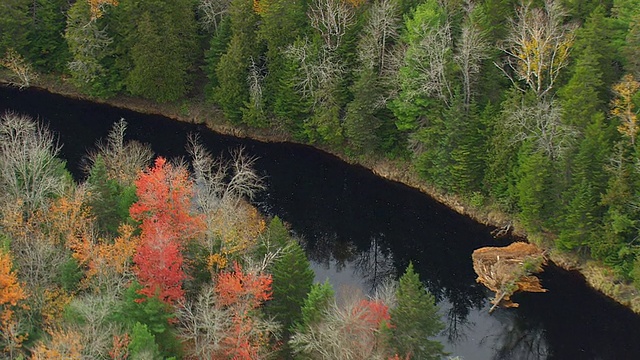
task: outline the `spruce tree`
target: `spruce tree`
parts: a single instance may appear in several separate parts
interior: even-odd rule
[[[301,322],[301,308],[311,288],[315,273],[310,269],[310,264],[303,249],[295,238],[291,237],[288,230],[280,219],[276,216],[270,221],[266,237],[266,244],[272,249],[280,249],[281,253],[269,267],[267,271],[272,275],[272,299],[265,304],[265,311],[268,315],[272,316],[283,325],[284,335],[288,336],[293,324]],[[262,255],[268,249],[261,249],[258,255]]]
[[[440,359],[444,353],[442,343],[428,338],[438,334],[444,327],[440,319],[434,296],[427,291],[414,270],[413,264],[409,263],[404,275],[400,278],[396,296],[397,305],[390,310],[391,321],[390,334],[390,342],[400,355],[409,355],[413,358],[420,359]]]
[[[177,0],[169,2],[155,0],[142,3],[136,11],[140,13],[140,18],[136,20],[137,25],[135,29],[129,36],[132,46],[131,50],[132,68],[127,79],[127,89],[133,94],[161,102],[175,101],[185,95],[191,85],[188,76],[193,64],[196,42],[194,11],[189,0]]]

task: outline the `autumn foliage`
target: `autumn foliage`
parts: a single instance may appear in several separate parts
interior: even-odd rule
[[[136,275],[143,288],[140,293],[148,297],[157,296],[164,302],[172,304],[183,298],[184,294],[182,283],[186,278],[183,268],[183,257],[181,250],[184,242],[195,237],[202,229],[202,218],[190,215],[192,191],[192,184],[185,169],[177,168],[167,163],[164,158],[160,157],[156,159],[154,167],[142,173],[136,182],[138,200],[130,209],[130,214],[133,219],[141,222],[141,228],[142,232],[140,244],[134,257]]]
[[[232,324],[229,332],[223,340],[223,353],[229,358],[241,360],[249,360],[258,358],[258,355],[268,339],[264,339],[261,332],[255,329],[255,322],[251,315],[251,311],[257,308],[271,298],[271,288],[272,280],[270,275],[244,272],[238,263],[234,263],[233,271],[220,273],[216,281],[215,290],[218,296],[218,306],[230,309],[232,316]]]
[[[101,17],[104,13],[104,6],[107,5],[117,6],[118,4],[118,0],[88,0],[89,5],[90,7],[90,11],[92,19],[96,19]]]
[[[12,269],[12,262],[10,254],[0,250],[0,342],[0,346],[4,346],[4,351],[11,354],[21,347],[22,342],[26,339],[26,335],[20,333],[15,315],[15,309],[21,306],[21,303],[28,297],[22,286],[18,281],[16,273]]]

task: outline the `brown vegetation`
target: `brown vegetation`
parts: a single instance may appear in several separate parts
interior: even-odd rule
[[[532,274],[542,271],[542,266],[547,262],[543,253],[536,245],[521,242],[517,242],[505,247],[486,247],[475,250],[472,256],[474,269],[478,276],[477,281],[496,293],[495,299],[491,301],[494,306],[490,309],[491,313],[497,306],[502,305],[506,307],[519,307],[517,303],[512,302],[510,298],[512,294],[518,291],[535,292],[547,292],[540,283],[539,279]]]

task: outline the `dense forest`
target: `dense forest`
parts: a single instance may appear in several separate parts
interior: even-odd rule
[[[548,239],[556,249],[603,262],[623,280],[640,286],[640,147],[636,144],[640,98],[640,0],[621,0],[161,0],[4,0],[0,6],[0,55],[15,84],[26,87],[40,74],[55,74],[90,96],[106,98],[123,94],[163,102],[183,103],[204,96],[212,106],[220,109],[234,126],[275,129],[299,141],[329,148],[355,158],[387,158],[408,162],[431,186],[466,199],[473,206],[498,210],[511,214],[530,236]],[[136,236],[146,239],[145,223],[154,211],[130,205],[141,202],[141,186],[152,179],[122,182],[108,176],[107,157],[94,158],[90,179],[101,176],[107,203],[80,196],[77,189],[53,201],[30,197],[22,187],[7,193],[17,213],[3,216],[3,221],[28,223],[32,217],[42,217],[42,206],[63,206],[55,201],[80,202],[96,222],[97,235],[125,244]],[[161,162],[144,173],[152,177],[163,172],[187,181],[179,166]],[[235,276],[243,276],[243,262],[224,261],[220,256],[207,261]],[[186,233],[171,235],[180,238],[196,237],[196,221],[183,212]],[[60,263],[61,270],[80,265],[87,279],[85,254]],[[188,263],[187,245],[168,242],[176,256]],[[11,251],[22,234],[2,225]],[[126,293],[131,297],[154,295],[137,273],[142,289]],[[147,330],[158,336],[169,333],[146,320]],[[181,296],[165,294],[156,305],[175,302]],[[173,279],[194,282],[204,274]],[[145,301],[132,301],[130,306],[151,306]],[[28,307],[33,315],[45,302]],[[254,312],[243,303],[246,318]],[[118,208],[119,214],[100,214]],[[41,227],[29,231],[52,232]],[[160,251],[151,245],[143,251]],[[15,186],[8,179],[1,186]],[[28,186],[21,177],[16,184]]]

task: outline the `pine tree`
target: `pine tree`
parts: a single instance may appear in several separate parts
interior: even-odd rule
[[[4,57],[8,49],[13,49],[24,56],[27,50],[28,41],[27,37],[28,33],[29,18],[27,16],[29,9],[30,0],[5,0],[0,5],[0,35],[0,59]]]
[[[232,123],[239,124],[242,120],[242,110],[249,101],[249,86],[248,82],[249,72],[249,67],[252,61],[259,62],[260,47],[256,38],[256,28],[259,18],[253,10],[253,2],[249,0],[233,0],[229,6],[231,37],[226,52],[221,56],[216,69],[216,77],[219,85],[214,89],[214,99],[221,107],[225,115]]]
[[[189,0],[179,0],[168,2],[157,0],[141,3],[141,9],[136,9],[141,14],[136,27],[128,36],[132,45],[131,50],[132,68],[127,79],[127,88],[132,94],[162,102],[174,101],[184,96],[190,87],[189,74],[193,66],[194,55],[196,47],[195,36],[195,22],[193,9]]]
[[[518,194],[518,205],[520,209],[520,219],[527,230],[534,233],[542,230],[549,224],[547,221],[553,218],[554,211],[553,204],[553,172],[550,160],[541,151],[531,150],[531,144],[525,144],[520,151],[519,156],[518,178],[516,187]]]
[[[63,36],[66,22],[65,19],[66,14],[69,9],[69,2],[65,0],[36,0],[32,2],[31,12],[33,16],[32,21],[29,27],[29,51],[28,58],[34,65],[43,70],[63,72],[70,58],[68,48]]]
[[[444,327],[440,320],[434,296],[427,291],[414,270],[413,264],[410,263],[401,279],[396,293],[397,301],[396,306],[390,310],[391,321],[390,332],[390,340],[393,348],[397,350],[399,354],[418,359],[439,359],[443,354],[443,344],[428,338],[438,334]]]
[[[295,239],[289,237],[280,220],[276,217],[271,221],[269,235],[273,242],[283,247],[284,252],[268,269],[272,275],[273,282],[272,286],[273,296],[272,300],[267,303],[265,309],[266,313],[273,316],[282,324],[286,335],[294,323],[298,323],[302,317],[301,309],[305,299],[310,290],[313,283],[314,273],[303,249]],[[286,238],[278,239],[282,237],[282,229],[284,229]]]
[[[576,155],[573,159],[573,165],[571,171],[570,185],[563,195],[565,206],[561,216],[560,231],[556,244],[562,249],[569,250],[579,247],[587,247],[594,241],[599,241],[601,234],[600,222],[604,212],[604,208],[600,203],[601,196],[606,191],[607,177],[604,168],[609,158],[613,135],[611,126],[606,126],[603,113],[596,113],[593,117],[592,123],[586,128],[584,138],[580,144]]]
[[[600,93],[603,85],[602,76],[600,69],[600,60],[602,56],[589,45],[581,52],[570,81],[557,92],[562,102],[563,116],[563,121],[567,124],[575,126],[582,132],[591,121],[595,114],[604,110],[604,94]]]

